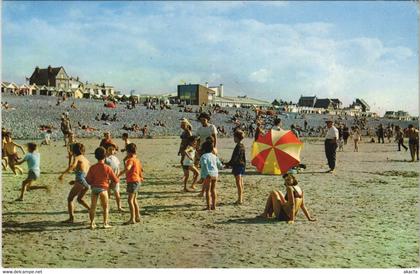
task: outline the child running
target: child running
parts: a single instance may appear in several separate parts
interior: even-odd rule
[[[91,185],[91,205],[89,213],[90,221],[90,228],[95,230],[96,225],[94,220],[98,197],[100,198],[100,202],[103,209],[103,224],[104,228],[110,228],[108,215],[109,207],[108,197],[109,179],[118,185],[119,180],[112,170],[109,166],[105,164],[106,152],[104,147],[100,147],[95,150],[95,158],[99,161],[90,168],[86,178],[87,182]]]
[[[25,154],[24,148],[20,145],[12,141],[11,134],[12,133],[8,132],[5,135],[5,141],[3,145],[4,150],[8,160],[8,164],[11,169],[16,176],[17,174],[16,170],[17,170],[22,174],[23,174],[23,170],[19,167],[16,166],[17,161],[20,159],[17,153],[16,148],[20,148],[23,154]]]
[[[28,166],[28,177],[22,182],[22,186],[21,191],[19,198],[16,199],[16,201],[23,201],[24,193],[27,190],[41,189],[45,189],[49,190],[47,186],[32,186],[31,184],[35,181],[40,177],[40,154],[36,151],[37,145],[34,143],[29,143],[27,144],[28,152],[21,161],[15,163],[18,165],[21,164],[26,161]]]
[[[88,172],[90,164],[88,160],[84,155],[85,151],[84,145],[80,143],[75,143],[70,146],[72,150],[71,154],[74,159],[72,164],[59,176],[59,180],[62,181],[65,174],[71,171],[75,171],[75,180],[68,183],[73,186],[70,191],[68,195],[67,202],[68,207],[69,219],[62,222],[66,223],[74,223],[74,204],[73,200],[77,195],[77,201],[84,207],[88,210],[90,209],[89,205],[83,199],[86,193],[90,187],[86,180],[86,176]]]
[[[191,187],[191,189],[195,189],[195,185],[197,181],[199,173],[198,169],[194,166],[195,157],[196,153],[195,147],[196,147],[197,140],[195,136],[191,136],[187,138],[187,146],[183,154],[184,156],[182,166],[183,166],[184,174],[184,192],[189,192],[188,187],[187,189],[187,184],[189,177],[189,171],[193,171],[193,181]]]
[[[126,148],[127,155],[125,163],[125,168],[118,174],[119,178],[124,172],[126,176],[128,199],[130,214],[130,218],[124,225],[134,224],[140,221],[140,211],[137,199],[137,192],[139,187],[143,180],[143,169],[141,163],[136,155],[137,146],[133,143],[129,143]]]
[[[234,204],[239,205],[243,204],[243,195],[244,189],[243,180],[243,176],[245,172],[246,159],[245,152],[245,148],[242,142],[244,138],[244,132],[240,130],[236,130],[234,133],[234,142],[238,145],[236,145],[232,154],[231,160],[225,165],[228,167],[232,167],[232,173],[235,177],[236,185],[238,193],[238,199]]]
[[[206,198],[207,206],[206,210],[215,210],[216,208],[217,195],[216,190],[216,185],[218,174],[218,168],[222,168],[222,165],[219,159],[213,152],[214,146],[212,140],[206,140],[202,145],[202,155],[200,158],[201,174],[201,178],[204,179],[203,188],[206,194]],[[209,197],[211,192],[211,198]]]
[[[114,173],[114,174],[118,175],[120,170],[119,165],[121,164],[120,163],[119,159],[115,156],[116,152],[116,147],[112,145],[107,148],[106,155],[105,164],[106,164],[111,167]],[[117,205],[118,210],[119,212],[123,212],[124,211],[121,205],[120,190],[119,184],[112,182],[110,183],[110,187],[108,190],[108,196],[110,197],[111,193],[111,189],[113,190],[115,197]]]

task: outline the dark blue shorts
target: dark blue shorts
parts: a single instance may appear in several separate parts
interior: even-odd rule
[[[127,183],[127,193],[137,193],[138,189],[140,185],[140,183],[138,182],[129,182],[131,183]]]
[[[233,167],[232,168],[232,174],[235,176],[239,175],[243,176],[245,173],[245,167],[243,166],[235,166]]]

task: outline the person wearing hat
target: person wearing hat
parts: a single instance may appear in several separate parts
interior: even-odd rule
[[[205,142],[208,137],[212,137],[213,141],[213,146],[216,147],[217,143],[217,129],[214,125],[209,123],[210,117],[210,115],[206,113],[202,112],[198,117],[198,119],[200,122],[202,126],[197,130],[197,134],[200,140],[200,147]]]
[[[328,165],[330,169],[328,172],[332,173],[334,171],[336,163],[336,152],[339,135],[338,129],[333,125],[333,121],[331,120],[327,120],[326,122],[328,130],[326,135],[325,144],[325,151],[326,157],[328,161]]]

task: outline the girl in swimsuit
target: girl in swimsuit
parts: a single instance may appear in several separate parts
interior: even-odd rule
[[[304,203],[304,195],[302,189],[297,185],[298,183],[294,176],[290,174],[284,174],[283,177],[285,181],[286,191],[286,196],[280,191],[272,191],[268,197],[264,211],[261,215],[257,217],[268,218],[273,217],[273,213],[278,220],[285,221],[289,223],[294,223],[296,215],[300,209],[301,209],[309,221],[316,221],[316,219],[312,218],[309,213]]]

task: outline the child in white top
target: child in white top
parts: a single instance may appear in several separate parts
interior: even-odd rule
[[[195,147],[197,143],[197,140],[195,136],[189,136],[187,140],[187,146],[184,152],[185,157],[184,157],[182,165],[183,166],[184,176],[184,190],[185,192],[189,192],[189,191],[186,185],[189,178],[189,171],[193,171],[193,181],[191,187],[193,189],[195,189],[195,185],[197,182],[198,177],[199,173],[197,168],[195,167],[194,163],[195,161],[196,151]]]
[[[106,151],[106,155],[105,162],[106,165],[110,166],[114,173],[115,174],[119,174],[120,170],[119,165],[120,167],[120,160],[115,156],[116,152],[116,147],[112,145],[110,145]],[[108,196],[110,197],[111,188],[113,191],[115,196],[117,207],[119,212],[124,212],[124,209],[122,208],[121,201],[119,183],[117,183],[110,181],[110,186],[108,190]]]

